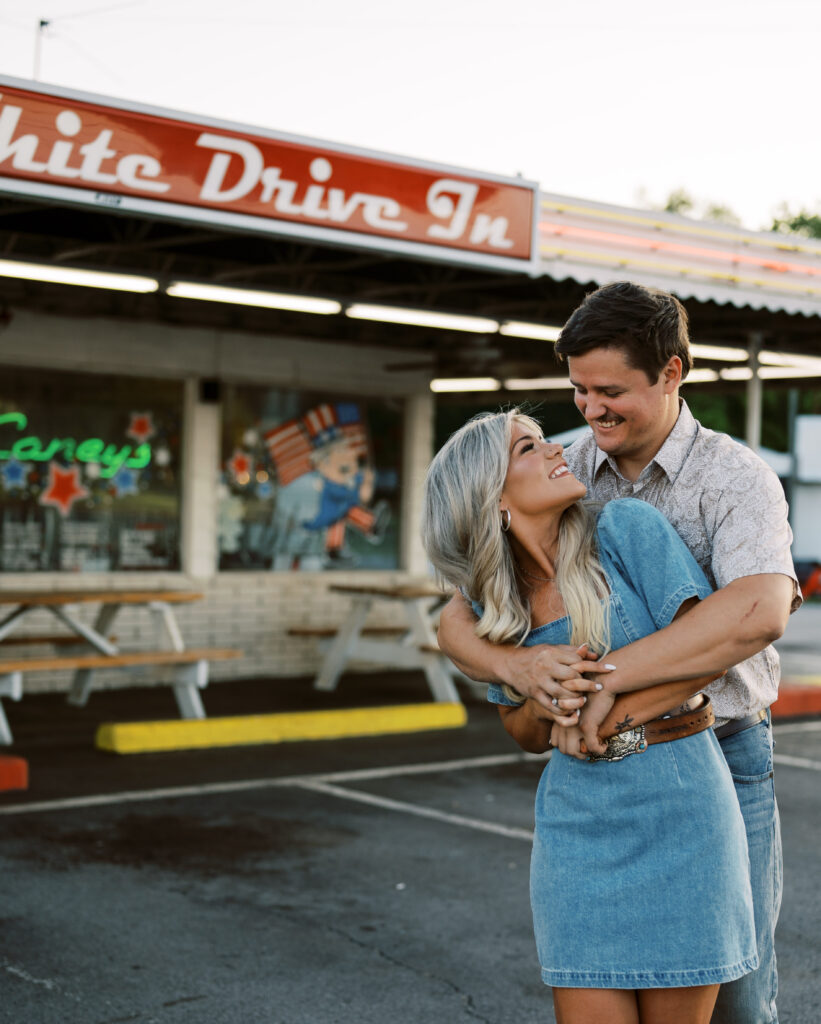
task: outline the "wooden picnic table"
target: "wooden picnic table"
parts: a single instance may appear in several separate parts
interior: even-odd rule
[[[435,701],[460,702],[449,661],[438,650],[434,625],[435,614],[450,596],[428,581],[394,585],[366,584],[331,584],[329,590],[351,597],[350,611],[342,624],[335,632],[314,682],[315,689],[330,691],[336,688],[339,678],[351,661],[358,661],[381,665],[389,668],[420,669],[424,672]],[[405,625],[393,636],[387,631],[377,638],[366,636],[365,620],[376,602],[387,602],[402,609]]]
[[[26,672],[72,670],[74,674],[67,699],[72,705],[83,706],[91,693],[93,672],[100,669],[125,668],[162,664],[172,666],[174,693],[183,718],[205,718],[200,692],[208,683],[208,662],[241,656],[241,651],[227,648],[186,648],[174,611],[175,605],[201,600],[204,596],[201,592],[160,588],[0,591],[0,605],[14,605],[13,609],[0,620],[0,645],[50,644],[60,648],[73,642],[81,646],[77,654],[46,656],[0,657],[0,696],[21,700],[23,676]],[[156,650],[123,652],[109,633],[121,608],[128,605],[145,608],[155,625]],[[67,631],[60,634],[38,634],[14,637],[13,632],[28,615],[46,609]],[[100,604],[92,625],[82,621],[72,606]],[[0,704],[0,743],[11,743],[11,734]]]

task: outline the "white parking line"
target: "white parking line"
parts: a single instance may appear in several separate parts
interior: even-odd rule
[[[775,762],[786,766],[795,767],[817,771],[821,771],[821,761],[814,761],[806,758],[794,757],[789,755],[775,754],[774,759]]]
[[[295,782],[294,786],[356,802],[413,815],[503,836],[533,842],[533,832],[525,829],[506,826],[482,820],[449,813],[425,806],[391,799],[360,791],[348,789],[318,781]]]
[[[817,721],[805,722],[799,722],[773,726],[775,735],[793,733],[814,732],[821,731],[821,720]]]
[[[0,815],[8,816],[139,802],[223,794],[292,786],[306,782],[334,782],[373,779],[442,772],[546,760],[549,755],[533,755],[520,753],[492,755],[473,758],[337,772],[240,781],[122,792],[36,802],[0,807]]]
[[[303,775],[132,791],[0,806],[0,817],[103,806],[245,792],[275,788],[324,784],[359,781],[530,763],[543,763],[549,760],[549,753],[535,756],[524,752],[462,759]],[[774,757],[775,763],[817,771],[821,770],[821,762],[777,753]],[[776,726],[776,733],[821,730],[821,722]],[[464,819],[470,827],[486,827],[486,831],[504,830],[504,826],[494,826],[490,823],[471,824],[475,819]],[[408,812],[430,817],[441,817],[441,812],[429,812],[422,807]],[[365,794],[361,802],[376,802],[382,799]],[[338,795],[355,791],[341,789]],[[402,805],[407,810],[417,805]],[[522,839],[525,830],[513,830],[519,832]]]

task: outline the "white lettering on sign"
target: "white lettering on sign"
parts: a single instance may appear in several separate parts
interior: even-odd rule
[[[40,146],[40,137],[32,133],[15,136],[23,108],[7,104],[0,113],[0,165],[8,159],[16,170],[34,173],[48,173],[55,178],[100,184],[120,184],[135,190],[154,193],[165,193],[171,185],[157,180],[163,169],[157,159],[147,154],[132,153],[122,155],[110,171],[104,172],[100,168],[104,162],[113,162],[118,156],[117,151],[109,148],[112,136],[112,130],[101,130],[95,139],[79,147],[79,153],[83,159],[79,166],[69,166],[76,146],[73,140],[83,128],[80,115],[71,110],[62,110],[55,118],[55,126],[61,138],[53,143],[45,161],[36,159],[37,151]]]
[[[470,242],[476,244],[486,243],[497,248],[509,248],[514,245],[514,241],[505,237],[508,225],[508,219],[501,216],[492,218],[485,214],[478,214],[470,234]]]
[[[452,179],[441,179],[430,186],[426,198],[427,208],[432,215],[440,219],[450,221],[447,225],[436,224],[428,228],[428,234],[433,237],[451,240],[458,239],[464,233],[478,190],[476,185],[457,181]],[[455,203],[452,196],[459,197]]]
[[[329,220],[335,223],[346,223],[360,206],[365,223],[378,229],[397,232],[407,230],[408,224],[399,220],[401,206],[394,198],[361,192],[346,195],[343,189],[324,187],[334,173],[331,162],[323,157],[317,157],[310,162],[309,173],[314,184],[308,185],[301,200],[296,202],[295,197],[301,183],[283,177],[281,167],[265,167],[263,155],[254,143],[204,132],[197,140],[197,145],[215,150],[199,198],[215,202],[228,202],[243,198],[260,185],[259,201],[272,204],[277,212],[284,215],[309,217],[315,220]],[[224,187],[225,178],[231,166],[234,156],[241,160],[239,179],[234,186]]]
[[[427,234],[435,238],[454,240],[463,236],[469,221],[478,190],[476,185],[451,179],[441,179],[429,187],[426,199],[427,207],[430,213],[437,218],[448,221],[447,225],[436,224],[429,226]],[[471,243],[486,243],[498,248],[509,248],[515,243],[505,237],[508,225],[508,219],[504,217],[491,218],[485,214],[477,214],[469,237]]]
[[[129,114],[91,107],[79,100],[77,110],[65,105],[73,100],[48,98],[30,109],[8,89],[0,93],[0,175],[25,176],[72,186],[85,186],[96,202],[117,206],[127,194],[161,198],[167,203],[207,204],[256,216],[286,218],[360,233],[377,232],[421,244],[513,253],[517,247],[528,253],[529,239],[515,241],[524,218],[522,197],[511,186],[457,178],[453,172],[399,166],[390,160],[330,152],[304,145],[284,146],[247,136],[222,134],[199,125],[146,123]],[[531,211],[532,195],[523,197]]]
[[[333,166],[328,158],[316,156],[309,165],[310,183],[298,199],[301,182],[284,177],[280,167],[266,166],[261,150],[250,141],[203,132],[196,141],[197,146],[214,150],[200,193],[200,198],[209,202],[228,203],[245,198],[259,187],[258,199],[283,215],[346,224],[358,210],[366,224],[376,229],[394,232],[405,232],[409,225],[401,219],[402,205],[393,197],[357,191],[348,194],[342,189],[328,185],[333,174]],[[446,178],[435,181],[428,189],[426,203],[428,213],[441,222],[428,227],[427,234],[432,238],[454,241],[468,236],[471,244],[484,244],[499,249],[508,249],[515,243],[506,237],[508,218],[472,213],[480,187],[471,183]],[[225,185],[230,172],[232,178],[240,174],[234,185]]]

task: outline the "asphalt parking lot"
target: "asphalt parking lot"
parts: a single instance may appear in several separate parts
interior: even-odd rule
[[[540,981],[529,921],[528,872],[533,795],[542,764],[517,752],[488,706],[470,699],[467,728],[405,736],[122,757],[94,751],[85,734],[94,716],[134,701],[134,692],[103,694],[76,718],[66,717],[53,694],[32,698],[9,712],[20,753],[31,761],[30,791],[0,798],[0,866],[4,883],[0,923],[0,1022],[11,1024],[355,1024],[543,1023],[553,1021],[549,992]],[[781,1024],[817,1024],[821,962],[821,870],[821,720],[777,724],[777,784],[785,845],[785,894],[779,929]],[[364,703],[378,699],[378,679],[348,681]],[[394,696],[424,699],[424,686],[409,673]],[[142,712],[155,713],[152,703],[171,697],[149,693],[141,695]],[[228,699],[215,685],[209,700]]]

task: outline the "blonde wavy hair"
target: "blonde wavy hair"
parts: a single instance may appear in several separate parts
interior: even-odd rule
[[[517,409],[504,412],[479,414],[454,433],[433,459],[424,486],[422,540],[440,582],[456,587],[469,599],[479,603],[484,611],[476,625],[476,634],[492,642],[522,644],[532,625],[527,583],[515,562],[506,533],[502,531],[499,505],[508,469],[510,445],[514,421],[541,437],[541,425]],[[571,624],[570,641],[577,645],[587,642],[600,657],[609,650],[609,609],[607,580],[598,558],[595,532],[599,504],[578,501],[561,514],[555,579]],[[512,690],[510,696],[523,699]]]

